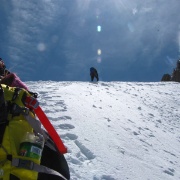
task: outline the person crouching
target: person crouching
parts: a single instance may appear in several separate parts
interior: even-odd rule
[[[99,80],[99,78],[97,70],[93,67],[91,67],[90,70],[91,81],[93,81],[95,76],[96,80],[97,79],[98,82]]]

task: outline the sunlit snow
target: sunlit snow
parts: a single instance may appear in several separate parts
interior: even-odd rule
[[[69,166],[72,180],[165,180],[176,180],[180,179],[180,133],[179,129],[180,125],[180,84],[172,82],[154,82],[150,83],[142,82],[101,82],[97,83],[85,82],[64,82],[41,81],[37,82],[26,82],[30,90],[39,94],[39,101],[41,106],[51,121],[64,143],[68,147],[68,152],[65,156]]]

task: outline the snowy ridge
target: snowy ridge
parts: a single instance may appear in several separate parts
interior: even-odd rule
[[[97,83],[83,82],[67,82],[39,81],[37,82],[26,82],[30,90],[39,94],[39,101],[42,108],[45,112],[68,148],[68,152],[65,156],[69,165],[72,180],[169,180],[176,180],[180,179],[180,135],[179,131],[180,123],[180,84],[171,82],[152,82],[148,83],[144,82],[101,82]]]

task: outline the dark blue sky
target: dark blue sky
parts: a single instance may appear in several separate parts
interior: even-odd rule
[[[15,72],[25,81],[49,80],[62,81],[90,81],[89,68],[92,66],[96,67],[99,73],[100,80],[105,81],[159,81],[164,73],[171,73],[175,65],[178,58],[180,58],[180,18],[179,14],[180,0],[174,0],[169,1],[159,0],[149,0],[145,1],[139,0],[33,0],[29,1],[19,0],[0,0],[0,33],[0,57],[4,59],[8,67],[11,71]]]

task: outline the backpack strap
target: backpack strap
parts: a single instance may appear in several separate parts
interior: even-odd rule
[[[66,148],[58,134],[52,125],[48,118],[39,105],[39,103],[36,98],[29,96],[25,96],[27,97],[23,97],[23,101],[26,106],[27,107],[34,110],[35,113],[43,125],[44,127],[47,131],[52,139],[55,143],[60,153],[64,154],[67,153],[67,148]]]
[[[24,117],[30,125],[31,125],[35,132],[35,133],[39,134],[38,133],[42,134],[45,140],[48,138],[47,134],[45,132],[41,127],[40,121],[39,121],[31,116],[30,114],[26,115],[25,113]]]
[[[54,145],[54,143],[49,136],[47,132],[43,129],[41,127],[40,121],[39,121],[31,116],[32,115],[27,114],[29,115],[24,115],[25,118],[30,125],[31,125],[35,132],[36,133],[38,134],[39,132],[42,136],[43,134],[43,136],[45,140],[45,142],[49,148],[55,151],[57,151],[57,150],[51,142],[50,144],[51,140],[53,143]]]
[[[0,83],[0,144],[1,146],[2,142],[6,126],[8,124],[7,115],[8,117],[7,107],[6,100],[5,102],[4,95],[4,91]]]
[[[61,177],[61,179],[67,180],[64,176],[57,171],[54,170],[45,166],[37,164],[30,160],[26,160],[17,158],[13,158],[12,155],[7,154],[7,160],[11,161],[11,165],[18,168],[22,168],[35,171],[39,173],[42,173],[49,174]],[[21,107],[15,103],[14,102],[11,106],[10,111],[11,114],[22,114],[27,121],[32,127],[34,129],[35,133],[39,133],[42,134],[45,139],[45,140],[49,139],[48,135],[41,127],[40,121],[39,121],[33,117],[32,116],[29,112],[29,109],[24,107]],[[54,150],[54,147],[49,143],[48,142],[50,141],[46,141],[47,146],[52,149]],[[6,125],[4,128],[5,129]],[[0,132],[1,134],[1,130]]]
[[[30,111],[29,108],[23,107],[21,107],[15,103],[12,103],[10,107],[10,112],[13,116],[17,115],[22,114],[24,117],[34,130],[34,131],[37,135],[38,133],[42,135],[43,135],[44,138],[50,148],[54,150],[54,146],[53,146],[49,143],[48,142],[50,141],[46,141],[46,140],[50,138],[49,137],[47,133],[41,128],[41,124],[40,121],[33,117],[29,112]],[[65,147],[61,140],[60,142],[61,144],[58,145],[63,146],[64,146],[65,149]],[[35,107],[40,104],[36,102],[35,103]],[[60,141],[59,135],[56,133],[58,137],[59,138],[55,140],[57,141],[59,139]],[[52,127],[49,127],[54,129],[52,125],[50,124]],[[65,152],[61,150],[60,153]],[[50,137],[54,140],[51,136]],[[61,147],[60,147],[61,149],[63,148]],[[48,122],[50,123],[49,120]],[[54,131],[56,132],[55,129]],[[59,151],[59,148],[58,149]]]
[[[11,165],[19,168],[24,168],[26,169],[35,171],[39,173],[43,173],[50,174],[61,177],[62,178],[65,180],[67,180],[63,175],[56,171],[45,166],[41,165],[39,165],[35,163],[32,161],[28,160],[24,160],[16,158],[13,158],[11,161]]]

